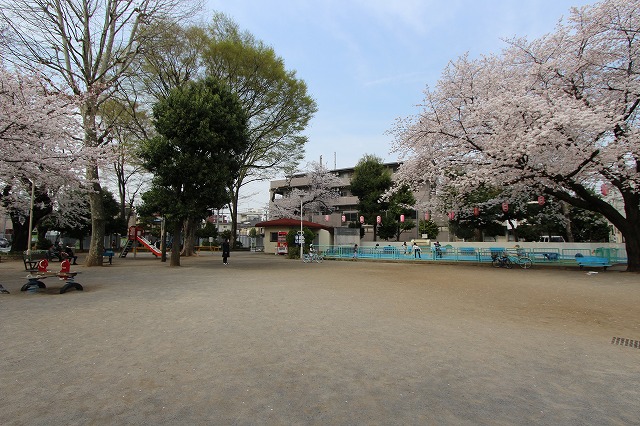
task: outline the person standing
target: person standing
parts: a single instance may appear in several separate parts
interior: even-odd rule
[[[413,244],[414,258],[421,258],[421,249],[415,241]]]
[[[229,239],[225,239],[225,240],[222,245],[222,250],[223,264],[228,265],[228,257],[230,257],[230,248]]]
[[[434,243],[434,247],[436,252],[436,257],[442,257],[441,246],[438,240]]]
[[[356,260],[357,260],[358,256],[358,244],[356,244],[354,245],[353,254],[353,259]]]

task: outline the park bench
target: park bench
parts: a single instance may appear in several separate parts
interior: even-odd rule
[[[42,260],[49,260],[47,251],[33,251],[28,255],[26,251],[23,254],[23,260],[26,272],[38,272],[38,263]]]
[[[608,258],[596,256],[580,256],[575,258],[581,270],[584,266],[590,267],[601,267],[605,270],[610,266],[612,266]]]
[[[458,251],[461,256],[476,256],[476,251],[474,247],[459,247]]]
[[[47,278],[55,277],[66,282],[60,290],[60,294],[64,294],[69,289],[73,288],[79,291],[83,291],[83,287],[79,283],[75,282],[75,276],[79,273],[70,271],[70,263],[68,260],[64,260],[61,264],[61,268],[59,272],[49,271],[48,268],[49,263],[47,259],[41,259],[37,264],[37,269],[34,271],[30,271],[29,275],[27,275],[28,282],[22,286],[21,291],[26,291],[32,288],[46,288],[46,285],[41,281]]]

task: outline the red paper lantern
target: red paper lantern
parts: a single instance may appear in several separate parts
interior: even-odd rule
[[[425,220],[428,221],[430,220],[430,214],[429,212],[425,212],[424,217]]]
[[[359,219],[361,224],[364,224],[364,216],[360,216]]]
[[[606,184],[602,184],[600,189],[602,194],[602,195],[606,196],[608,194],[609,190],[608,186]]]
[[[325,215],[325,221],[328,222],[329,220],[329,215]]]
[[[504,213],[508,212],[509,208],[509,206],[507,202],[503,202],[502,205],[502,209]]]
[[[376,221],[379,225],[381,222],[381,216],[377,216],[376,219]]]
[[[346,221],[346,216],[344,215],[341,216],[341,221],[344,222]]]
[[[400,216],[400,222],[404,223],[405,219],[405,215],[403,214],[401,215]]]
[[[538,196],[538,204],[540,205],[544,205],[545,203],[545,197],[543,196]]]
[[[479,207],[474,207],[473,212],[474,216],[479,216],[480,212],[480,211]]]
[[[452,211],[448,213],[448,216],[450,220],[454,220],[455,216],[455,212]]]

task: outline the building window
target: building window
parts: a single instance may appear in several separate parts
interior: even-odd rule
[[[278,232],[271,232],[270,235],[270,242],[278,242]]]
[[[343,213],[347,222],[357,222],[359,221],[358,212],[345,212]]]

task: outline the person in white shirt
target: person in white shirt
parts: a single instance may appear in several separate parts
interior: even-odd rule
[[[421,258],[421,248],[418,246],[416,242],[413,243],[414,258]]]

